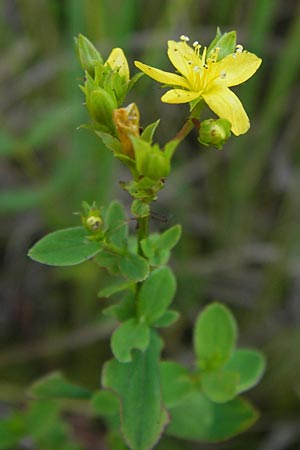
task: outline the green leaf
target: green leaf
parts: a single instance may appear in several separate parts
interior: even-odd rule
[[[167,310],[162,316],[153,323],[153,326],[160,328],[161,327],[167,327],[171,325],[177,321],[180,316],[180,315],[177,311],[173,310]]]
[[[50,432],[52,427],[56,423],[59,416],[59,406],[57,402],[49,400],[44,400],[40,401],[36,401],[32,403],[26,417],[26,427],[31,437],[38,438]]]
[[[26,432],[24,418],[22,414],[18,413],[14,413],[9,417],[0,421],[0,450],[13,450],[17,445],[20,440],[24,437]]]
[[[110,274],[115,275],[119,274],[119,268],[118,266],[119,256],[110,252],[103,250],[102,250],[94,257],[94,262],[100,266],[101,267],[105,268]]]
[[[53,372],[36,381],[29,390],[29,394],[35,397],[44,399],[49,398],[65,398],[84,399],[88,399],[91,395],[91,391],[87,389],[74,384],[65,379],[63,375],[59,372]]]
[[[121,150],[121,145],[119,140],[115,138],[110,134],[105,132],[99,131],[95,131],[95,132],[101,139],[103,143],[107,148],[113,152],[119,153]]]
[[[150,324],[154,322],[162,316],[170,304],[176,292],[176,280],[170,268],[166,267],[161,267],[151,272],[147,280],[143,283],[139,292],[138,303],[138,310],[140,317],[144,318]]]
[[[79,264],[91,258],[101,251],[102,248],[101,243],[94,241],[88,239],[87,231],[82,227],[75,227],[61,230],[51,233],[47,235],[36,243],[30,250],[28,254],[33,260],[44,264],[56,266],[70,266]]]
[[[132,76],[128,84],[128,91],[132,89],[132,88],[140,78],[144,76],[145,75],[141,72],[136,73],[134,76]]]
[[[105,223],[108,228],[106,234],[107,240],[112,244],[119,248],[127,248],[128,232],[128,228],[127,217],[123,205],[117,201],[113,201],[109,206],[106,213]]]
[[[118,414],[120,406],[120,402],[118,397],[111,391],[107,390],[101,390],[96,392],[91,399],[92,406],[95,413],[101,416],[109,416]]]
[[[159,247],[158,242],[161,235],[154,233],[149,236],[141,241],[141,246],[143,250],[144,255],[148,258],[151,266],[156,266],[165,265],[168,261],[170,257],[170,251]]]
[[[173,407],[180,402],[192,392],[193,386],[190,375],[187,369],[179,364],[171,361],[165,361],[160,363],[160,369],[162,388],[163,398],[165,405],[169,408]]]
[[[137,349],[143,352],[145,351],[149,344],[150,336],[150,330],[148,326],[144,323],[137,322],[136,318],[132,318],[125,322],[120,325],[115,331],[112,336],[111,343],[112,351],[117,360],[123,363],[126,363],[132,361],[132,356],[131,352],[133,349]]]
[[[154,134],[160,122],[160,119],[159,119],[153,123],[148,125],[143,131],[141,135],[141,138],[145,141],[151,144],[152,144]]]
[[[108,285],[104,288],[99,291],[97,295],[99,296],[97,297],[104,297],[108,298],[117,293],[121,292],[125,290],[131,290],[133,287],[133,283],[129,282],[124,282],[123,278],[120,280],[114,280]]]
[[[167,230],[161,234],[156,242],[156,247],[160,249],[166,250],[170,250],[176,245],[179,240],[181,235],[182,229],[180,225],[175,225]]]
[[[105,388],[110,389],[118,395],[121,401],[121,427],[124,438],[127,444],[131,450],[150,450],[155,445],[168,422],[168,416],[163,406],[160,389],[159,358],[161,343],[157,336],[153,334],[151,338],[150,344],[145,352],[135,352],[133,358],[132,362],[125,364],[119,363],[116,359],[105,364],[104,368],[102,381]]]
[[[124,298],[121,302],[119,302],[116,304],[106,308],[102,311],[103,314],[107,316],[112,317],[116,319],[121,322],[125,321],[135,316],[136,314],[135,295],[131,292],[129,292]]]
[[[217,403],[223,403],[227,402],[231,400],[237,395],[238,391],[237,389],[240,377],[237,372],[221,369],[212,372],[204,373],[202,376],[202,388],[205,395],[211,400]]]
[[[148,264],[146,260],[140,256],[133,253],[128,253],[125,255],[119,257],[119,261],[118,265],[121,273],[127,279],[135,282],[142,281],[148,276],[149,272],[149,268]]]
[[[258,414],[251,404],[242,399],[238,398],[224,404],[218,404],[211,401],[199,392],[193,392],[180,403],[170,410],[172,420],[170,425],[167,430],[168,434],[184,439],[209,442],[218,442],[232,437],[243,432],[255,423],[258,417]]]
[[[265,358],[263,354],[259,352],[253,350],[247,349],[239,349],[234,352],[232,356],[225,366],[225,369],[235,371],[239,373],[239,382],[237,387],[238,393],[243,392],[251,388],[257,384],[265,372],[266,364]]]
[[[235,345],[237,334],[237,328],[235,320],[228,308],[218,303],[212,303],[211,305],[207,306],[197,319],[194,332],[194,345],[199,364],[202,370],[211,370],[220,367],[226,363],[232,355]]]

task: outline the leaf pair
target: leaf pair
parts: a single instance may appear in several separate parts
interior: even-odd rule
[[[208,398],[215,402],[220,403],[227,402],[236,396],[240,393],[245,391],[257,384],[265,369],[265,360],[263,355],[259,352],[247,349],[235,349],[237,337],[237,326],[234,318],[229,309],[218,303],[213,303],[206,308],[198,318],[195,326],[194,341],[197,363],[200,369],[201,384],[203,391]]]
[[[118,361],[125,363],[131,361],[132,357],[131,352],[134,349],[145,351],[148,346],[150,338],[150,327],[158,324],[164,321],[172,319],[172,312],[167,310],[175,294],[176,288],[176,281],[172,272],[168,267],[164,266],[156,269],[151,273],[147,279],[142,285],[137,296],[137,317],[130,318],[121,324],[113,334],[111,343],[113,352]]]

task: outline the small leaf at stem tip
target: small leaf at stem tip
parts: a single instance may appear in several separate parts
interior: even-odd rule
[[[154,134],[160,122],[160,119],[158,119],[158,120],[151,124],[146,127],[143,131],[141,135],[141,138],[145,141],[151,144],[152,144]]]

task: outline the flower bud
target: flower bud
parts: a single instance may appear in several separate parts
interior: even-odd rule
[[[119,73],[120,77],[124,78],[126,82],[129,82],[130,76],[129,68],[127,60],[125,55],[122,49],[120,48],[114,48],[111,52],[105,63],[105,65],[109,65],[112,70]]]
[[[83,69],[87,71],[94,78],[95,71],[95,67],[96,61],[103,65],[103,60],[100,54],[94,46],[86,37],[79,33],[78,38],[75,38],[76,47],[79,61]]]
[[[111,131],[113,131],[114,127],[112,117],[113,112],[117,105],[116,101],[111,94],[102,88],[98,88],[87,93],[86,104],[89,112],[91,116],[99,125],[103,125]]]
[[[170,171],[170,160],[164,152],[156,145],[151,146],[149,143],[140,138],[136,138],[132,137],[131,140],[132,140],[135,154],[136,166],[137,171],[139,176],[143,176],[151,179],[157,181],[163,178],[167,177]]]
[[[82,223],[83,225],[89,232],[98,236],[102,235],[102,231],[103,221],[101,215],[100,208],[99,210],[95,204],[94,203],[91,207],[88,203],[84,202],[83,202],[82,206],[83,206],[84,213],[81,217]]]
[[[129,136],[139,136],[139,122],[140,116],[138,108],[135,103],[132,103],[127,106],[128,107],[116,109],[113,112],[113,121],[117,131],[122,147],[122,153],[133,159],[134,159],[134,151],[132,142]]]
[[[206,146],[212,146],[218,149],[222,149],[223,146],[231,135],[230,131],[231,127],[231,123],[226,119],[219,118],[221,119],[209,119],[201,122],[199,132],[199,136],[198,141],[202,144]]]

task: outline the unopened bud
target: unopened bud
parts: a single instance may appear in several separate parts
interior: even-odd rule
[[[103,64],[103,60],[100,54],[95,47],[86,37],[81,34],[79,34],[75,40],[77,51],[79,61],[83,69],[87,71],[94,78],[95,70],[95,64],[98,62]]]
[[[230,128],[231,130],[231,123],[226,119],[221,118],[219,119],[209,119],[202,122],[201,123],[199,131],[199,136],[198,141],[202,144],[206,146],[212,146],[218,149],[222,149],[223,146],[231,135]]]
[[[113,121],[117,131],[122,147],[122,153],[134,159],[134,151],[132,142],[129,136],[139,136],[139,125],[140,116],[138,108],[135,103],[132,103],[127,106],[128,107],[116,109],[113,112]]]
[[[152,145],[140,138],[132,138],[134,148],[136,164],[136,168],[139,175],[149,178],[155,181],[157,181],[168,176],[170,171],[170,160],[166,154],[156,145]]]
[[[103,125],[110,130],[114,130],[112,116],[114,109],[118,106],[112,95],[103,88],[98,88],[88,93],[86,101],[87,107],[89,112],[92,117],[98,124]]]
[[[128,82],[130,78],[130,75],[128,63],[125,55],[122,49],[120,48],[114,48],[111,52],[105,63],[105,65],[109,65],[112,70],[119,73],[119,75],[123,78]]]
[[[95,204],[94,203],[91,207],[88,203],[84,202],[83,202],[82,206],[83,206],[84,213],[81,217],[82,223],[85,228],[96,237],[101,235],[103,222],[101,215],[100,208],[99,210]]]

